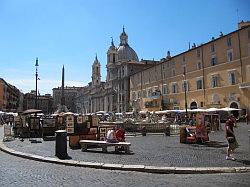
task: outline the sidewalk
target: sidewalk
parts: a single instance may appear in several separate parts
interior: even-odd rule
[[[240,123],[235,131],[237,139],[240,145],[235,154],[236,161],[225,160],[227,142],[224,135],[224,131],[213,132],[209,134],[210,139],[210,143],[206,145],[188,144],[183,144],[179,143],[179,136],[173,136],[151,135],[145,136],[127,137],[126,141],[131,142],[131,149],[134,153],[129,155],[121,154],[113,154],[110,147],[111,153],[103,154],[100,149],[94,149],[91,151],[83,152],[79,149],[75,150],[68,148],[68,153],[72,158],[72,160],[61,160],[55,157],[55,141],[43,141],[41,138],[41,143],[31,143],[27,138],[22,142],[18,139],[8,142],[0,142],[0,149],[15,155],[27,158],[46,162],[84,167],[89,167],[107,169],[123,170],[149,172],[160,173],[206,173],[241,172],[250,171],[250,162],[249,137],[248,130],[250,129],[250,125],[248,126],[243,123]],[[3,129],[1,126],[0,130],[1,140],[3,135]]]

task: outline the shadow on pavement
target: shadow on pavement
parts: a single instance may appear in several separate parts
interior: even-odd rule
[[[192,146],[197,147],[208,147],[221,148],[229,146],[224,142],[214,141],[210,141],[202,144],[192,144]]]
[[[84,152],[88,153],[87,152],[95,153],[99,153],[100,155],[100,153],[105,154],[109,154],[124,155],[133,155],[134,154],[131,150],[130,153],[121,152],[117,152],[113,151],[103,152],[100,150],[101,151],[97,150],[90,149]]]
[[[245,165],[250,165],[250,160],[244,160],[236,159],[235,162],[237,162],[241,163]]]

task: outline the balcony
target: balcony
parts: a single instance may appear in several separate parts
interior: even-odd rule
[[[239,86],[240,89],[249,88],[250,88],[250,82],[243,82],[245,83],[241,83]]]

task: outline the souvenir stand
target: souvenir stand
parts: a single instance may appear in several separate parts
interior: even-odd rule
[[[27,110],[22,112],[21,117],[20,115],[21,124],[20,135],[21,138],[38,138],[42,137],[42,127],[40,121],[40,116],[36,115],[39,113],[42,113],[42,110],[34,109],[29,109]]]
[[[204,119],[207,129],[209,132],[214,131],[222,130],[221,129],[220,118],[219,114],[212,114],[208,113],[204,115]]]
[[[71,114],[73,115],[69,115],[66,117],[66,121],[67,133],[69,137],[69,144],[70,148],[75,149],[80,147],[79,141],[82,140],[97,140],[98,119],[97,122],[94,118],[94,121],[91,115],[76,115],[78,116]]]
[[[22,125],[22,120],[20,115],[16,116],[14,116],[14,123],[13,127],[14,135],[15,137],[19,137],[21,135]]]
[[[56,124],[56,118],[46,117],[42,119],[42,136],[44,140],[50,139],[51,138],[55,138]]]
[[[65,120],[64,116],[61,114],[60,114],[55,117],[56,121],[56,130],[65,130],[66,129]]]
[[[42,137],[42,130],[40,122],[40,117],[38,116],[30,116],[28,120],[29,127],[30,133],[30,137],[33,138],[38,138]]]

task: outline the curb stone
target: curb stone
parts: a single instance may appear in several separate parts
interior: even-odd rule
[[[168,174],[204,174],[227,173],[241,173],[250,172],[250,167],[159,167],[155,166],[135,165],[112,164],[106,163],[88,162],[72,160],[62,160],[57,158],[38,156],[40,155],[35,155],[27,153],[16,151],[7,147],[0,140],[0,150],[6,153],[23,158],[38,161],[56,164],[59,164],[69,166],[83,167],[99,169],[120,170],[126,171],[130,171],[145,172],[149,173]]]

